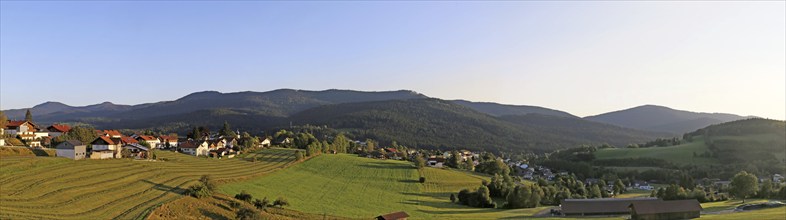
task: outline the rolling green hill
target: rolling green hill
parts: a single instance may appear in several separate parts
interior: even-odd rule
[[[308,213],[368,219],[381,214],[399,211],[405,211],[411,215],[413,219],[484,219],[509,218],[530,216],[543,208],[509,210],[505,209],[491,209],[471,208],[466,206],[450,203],[449,197],[450,193],[455,193],[464,188],[477,188],[482,180],[489,178],[464,172],[429,168],[425,168],[421,174],[410,162],[364,158],[349,154],[323,155],[265,177],[225,185],[220,188],[225,194],[234,195],[244,190],[256,197],[275,198],[282,195],[289,200],[291,209]],[[426,183],[422,184],[417,181],[420,176],[426,177]]]
[[[710,167],[711,173],[727,177],[743,169],[763,175],[779,173],[786,173],[784,166],[786,162],[786,122],[773,120],[755,118],[735,121],[710,126],[686,134],[685,137],[688,142],[675,146],[666,147],[601,149],[595,152],[595,160],[614,159],[620,159],[651,158],[664,160],[680,166],[691,165],[705,168]]]

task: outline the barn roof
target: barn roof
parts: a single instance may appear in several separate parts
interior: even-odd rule
[[[392,220],[401,219],[405,218],[410,217],[406,212],[402,211],[399,212],[391,213],[383,215],[378,216],[377,219],[386,220]]]
[[[641,201],[656,201],[660,200],[659,198],[649,197],[644,198],[613,198],[591,199],[565,199],[561,204],[562,213],[567,214],[590,214],[613,213],[629,213],[629,206],[632,202]]]
[[[652,214],[669,213],[690,212],[701,211],[702,207],[696,199],[690,200],[676,200],[664,201],[660,200],[648,201],[640,201],[632,202],[629,207],[633,209],[636,214]]]

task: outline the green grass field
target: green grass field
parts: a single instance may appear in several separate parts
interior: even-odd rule
[[[427,168],[422,169],[422,174],[426,179],[426,183],[422,184],[417,181],[421,174],[408,162],[362,158],[355,155],[346,154],[342,155],[323,155],[267,176],[247,181],[228,184],[221,187],[222,191],[230,196],[244,190],[256,197],[275,198],[279,196],[285,196],[291,204],[291,208],[302,212],[359,218],[371,218],[378,215],[398,211],[406,211],[415,219],[476,219],[528,217],[544,208],[508,210],[504,209],[480,209],[450,203],[449,195],[465,188],[476,189],[485,177],[466,172]]]
[[[284,149],[266,149],[241,158],[231,159],[214,159],[200,158],[171,152],[159,151],[158,156],[167,161],[137,161],[129,159],[85,160],[75,161],[63,158],[29,157],[0,157],[0,219],[142,219],[156,206],[181,197],[185,188],[194,183],[202,175],[209,174],[219,182],[228,182],[246,179],[275,171],[294,163],[294,150]],[[250,162],[248,157],[257,157],[256,162]]]
[[[612,148],[602,149],[595,152],[596,159],[610,159],[633,158],[651,158],[662,159],[678,165],[686,165],[690,164],[699,165],[714,164],[719,162],[713,158],[692,157],[694,152],[699,155],[709,150],[702,139],[697,136],[692,142],[681,144],[676,146],[664,147],[634,148]]]

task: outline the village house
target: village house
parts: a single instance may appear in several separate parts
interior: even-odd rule
[[[75,140],[68,140],[62,143],[61,143],[56,146],[56,155],[59,157],[64,157],[72,159],[77,160],[85,159],[86,155],[86,146],[81,141]]]
[[[220,148],[225,148],[226,146],[226,140],[223,138],[218,138],[220,139],[216,139],[208,141],[208,149],[212,151],[212,150],[216,150]]]
[[[784,181],[785,180],[784,176],[783,176],[779,174],[774,174],[772,178],[772,181],[775,183],[780,183]]]
[[[98,130],[96,131],[99,136],[103,136],[111,138],[121,138],[123,135],[117,130],[106,130],[100,131],[102,130]]]
[[[33,134],[36,130],[37,132],[37,127],[34,123],[27,121],[18,121],[8,120],[8,122],[5,129],[5,133],[15,136],[18,135],[29,134]]]
[[[233,158],[235,155],[233,150],[229,148],[220,148],[218,149],[209,151],[210,156],[216,158],[222,158],[226,156],[228,158]]]
[[[136,140],[140,142],[144,141],[144,142],[148,143],[151,148],[159,148],[159,146],[161,143],[158,138],[155,137],[150,135],[137,135]]]
[[[179,144],[179,148],[182,153],[184,153],[196,156],[201,156],[205,155],[206,156],[208,155],[210,150],[208,149],[209,144],[208,142],[203,140],[198,141],[194,141],[190,140]]]
[[[138,143],[127,143],[123,145],[123,149],[128,151],[131,152],[131,157],[134,157],[138,159],[141,158],[146,158],[146,157],[150,150],[150,148],[144,146]]]
[[[122,143],[119,137],[115,139],[105,136],[100,136],[91,142],[92,148],[90,159],[101,159],[120,158],[123,156],[120,154]]]
[[[661,200],[645,201],[634,201],[629,206],[631,217],[632,220],[659,220],[682,219],[700,218],[700,213],[703,209],[697,200],[693,199],[691,200],[677,200],[665,201]]]
[[[270,138],[266,137],[262,138],[261,138],[260,142],[260,146],[263,147],[269,147],[271,146],[271,142]]]
[[[161,142],[162,148],[177,147],[178,145],[178,140],[176,136],[161,135],[159,138]]]
[[[282,145],[291,143],[291,139],[288,137],[286,137],[282,136],[278,138],[274,143],[277,145]]]
[[[445,158],[439,157],[431,157],[427,160],[426,164],[431,167],[440,168],[442,168],[444,164],[445,160]]]
[[[71,127],[67,125],[55,124],[54,124],[50,126],[45,129],[49,132],[49,136],[54,138],[66,133],[68,133],[71,129]]]

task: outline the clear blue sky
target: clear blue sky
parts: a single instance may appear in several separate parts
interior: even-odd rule
[[[685,110],[755,115],[779,119],[786,119],[786,5],[782,2],[393,2],[188,2],[182,1],[160,2],[29,2],[3,1],[0,6],[0,109],[25,108],[47,101],[58,101],[71,105],[84,105],[110,101],[121,104],[135,104],[175,99],[196,91],[266,91],[281,88],[320,90],[334,88],[372,91],[410,89],[433,97],[544,106],[585,116],[647,104],[657,104]]]

